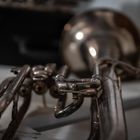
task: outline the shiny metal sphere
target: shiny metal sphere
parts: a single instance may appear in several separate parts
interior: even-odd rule
[[[108,58],[120,60],[130,63],[137,66],[137,62],[139,53],[139,48],[140,43],[139,36],[137,29],[130,19],[118,12],[110,10],[104,9],[95,9],[97,10],[92,10],[81,14],[76,16],[65,25],[64,30],[62,35],[61,48],[62,55],[65,62],[71,69],[73,72],[77,73],[81,72],[86,74],[89,69],[89,64],[91,64],[97,61],[98,59],[103,58]]]

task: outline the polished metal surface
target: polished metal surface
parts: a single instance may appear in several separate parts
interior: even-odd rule
[[[83,112],[77,112],[78,117],[74,115],[71,119],[73,120],[67,120],[68,118],[64,122],[66,126],[55,129],[49,130],[48,125],[49,127],[53,126],[54,125],[53,118],[49,118],[52,119],[52,125],[51,124],[51,120],[48,122],[43,120],[47,120],[47,116],[42,114],[41,113],[40,106],[42,109],[43,107],[42,103],[42,99],[40,96],[33,94],[32,104],[31,105],[28,111],[28,114],[36,110],[37,112],[40,111],[40,113],[39,114],[31,117],[26,118],[25,123],[23,121],[23,126],[27,125],[29,122],[29,127],[36,128],[45,128],[41,130],[45,132],[38,133],[38,132],[31,129],[31,130],[25,127],[26,131],[23,129],[21,130],[24,130],[25,134],[19,133],[21,134],[20,136],[21,140],[47,140],[45,139],[52,140],[68,140],[72,138],[74,139],[72,140],[78,140],[76,139],[84,140],[88,135],[90,133],[83,128],[89,128],[89,121],[81,123],[78,121],[78,123],[74,122],[76,121],[80,119],[83,119],[84,116],[79,114],[90,115],[88,114],[89,106],[89,102],[87,99],[84,103],[84,110],[78,110]],[[139,99],[140,101],[140,96],[139,92],[140,88],[139,83],[138,81],[129,82],[123,83],[123,95],[122,93],[123,99],[123,104],[125,105],[126,119],[127,123],[128,135],[129,140],[139,140],[140,136],[139,134],[140,124],[138,120],[139,120],[140,110],[138,107],[140,106]],[[0,66],[0,81],[1,81],[6,78],[4,77],[12,76],[11,72],[10,74],[9,72],[9,68]],[[6,111],[4,115],[1,119],[1,129],[2,127],[6,127],[7,123],[7,122],[10,118],[10,113],[11,107],[6,110]],[[52,99],[47,93],[47,97],[49,106],[53,107],[52,105],[56,103],[56,100]],[[57,120],[59,121],[55,120],[56,121],[55,123],[61,126],[62,126],[63,122],[63,120]],[[39,124],[38,122],[37,124],[38,117],[36,117],[40,114]],[[68,125],[70,121],[72,123],[76,123],[74,124]],[[139,109],[133,109],[137,107]],[[46,127],[47,131],[44,131]],[[77,117],[79,118],[74,118],[74,116]],[[70,98],[67,99],[70,100]]]
[[[130,19],[129,19],[124,15],[112,10],[100,9],[94,9],[96,10],[91,10],[87,12],[85,12],[75,17],[71,20],[65,25],[61,43],[62,47],[61,50],[65,63],[70,67],[72,71],[78,73],[82,71],[82,74],[87,73],[88,64],[89,60],[86,60],[92,58],[92,62],[96,61],[96,59],[102,58],[106,57],[104,58],[118,59],[123,61],[128,62],[134,65],[138,65],[138,56],[140,45],[139,39],[139,35],[137,29]]]
[[[71,68],[72,72],[85,72],[91,72],[90,78],[80,79],[73,79],[69,80],[67,76],[67,66],[62,67],[60,71],[56,72],[54,65],[42,66],[39,65],[34,67],[26,72],[22,71],[22,67],[19,69],[14,69],[15,78],[12,82],[7,81],[1,84],[1,98],[0,102],[2,109],[2,114],[7,109],[13,100],[13,106],[11,116],[11,121],[4,133],[1,140],[13,139],[18,129],[31,101],[31,91],[43,96],[44,109],[47,109],[47,105],[45,99],[45,93],[49,90],[52,96],[58,100],[53,112],[56,118],[66,117],[72,114],[82,106],[85,98],[91,98],[90,109],[90,129],[86,129],[89,133],[88,140],[119,140],[127,140],[126,125],[121,94],[121,86],[120,77],[127,76],[135,77],[140,75],[140,70],[128,64],[137,65],[138,56],[139,50],[139,42],[137,32],[132,32],[130,28],[135,29],[132,22],[117,12],[103,9],[104,10],[97,10],[86,13],[74,19],[70,25],[65,25],[66,33],[64,30],[64,39],[62,43],[62,52],[67,63]],[[42,127],[38,128],[38,131],[42,131],[46,129],[50,129],[62,126],[68,124],[68,120],[60,122],[56,121],[51,127]],[[68,58],[68,52],[72,59],[76,59],[72,56],[78,57],[76,58],[78,70],[74,68],[75,62]],[[67,95],[72,95],[72,102],[67,104]],[[19,97],[23,97],[23,102],[19,108],[18,105]],[[79,56],[71,54],[77,51]],[[82,62],[84,67],[78,67]],[[127,62],[125,63],[117,60],[121,60]],[[39,119],[42,121],[47,122],[43,119]],[[12,91],[9,95],[9,89]],[[53,121],[51,116],[50,122]],[[64,140],[68,136],[64,136]],[[4,107],[2,106],[4,100]],[[71,119],[78,118],[76,117]],[[25,75],[25,77],[21,77]]]

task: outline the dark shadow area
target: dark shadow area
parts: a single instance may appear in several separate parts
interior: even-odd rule
[[[65,25],[72,15],[67,13],[61,12],[39,12],[31,11],[17,10],[6,8],[1,8],[0,11],[0,64],[17,65],[22,65],[26,63],[31,64],[45,64],[50,62],[59,63],[60,65],[59,50],[59,42],[64,25]]]

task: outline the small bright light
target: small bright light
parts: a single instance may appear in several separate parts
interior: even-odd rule
[[[97,53],[95,49],[96,48],[90,47],[89,50],[90,54],[92,57],[96,57]]]
[[[75,37],[77,40],[81,40],[85,37],[84,36],[83,32],[77,32],[75,36]]]

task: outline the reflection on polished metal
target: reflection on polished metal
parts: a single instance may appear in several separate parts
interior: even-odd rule
[[[57,73],[55,68],[55,64],[49,64],[45,66],[38,65],[31,68],[27,65],[11,70],[17,75],[14,77],[8,78],[0,84],[0,112],[2,116],[3,114],[12,101],[13,105],[11,117],[11,121],[3,135],[2,140],[12,140],[24,116],[27,111],[31,101],[31,92],[33,91],[39,95],[44,95],[48,89],[52,96],[58,100],[57,104],[54,111],[55,118],[60,118],[69,116],[80,108],[85,98],[91,98],[91,127],[90,134],[88,140],[126,140],[125,125],[125,120],[124,120],[122,104],[120,93],[121,93],[120,86],[120,82],[119,78],[123,72],[127,75],[136,76],[140,76],[140,69],[137,69],[125,63],[118,61],[108,59],[108,60],[103,59],[103,60],[98,61],[98,64],[94,65],[93,75],[89,78],[79,79],[68,79],[69,71],[67,66],[62,67]],[[72,94],[73,102],[66,106],[67,96],[68,94]],[[23,98],[23,103],[19,107],[18,103],[20,98]],[[121,132],[121,137],[119,136]]]
[[[90,96],[91,98],[91,116],[91,127],[90,134],[87,140],[127,140],[126,132],[125,119],[123,110],[121,92],[120,81],[120,77],[128,77],[129,74],[134,75],[139,75],[137,70],[125,63],[128,63],[138,67],[138,60],[140,48],[140,44],[139,35],[136,28],[132,22],[125,16],[115,11],[104,9],[96,9],[82,14],[75,17],[69,22],[65,25],[61,44],[62,46],[61,51],[64,58],[66,64],[70,67],[72,71],[80,76],[85,77],[93,75],[92,77],[100,81],[100,89],[96,88],[96,92],[94,97]],[[124,69],[125,73],[122,72]],[[93,91],[90,93],[94,93]]]
[[[127,140],[125,122],[121,94],[121,87],[120,78],[126,76],[139,77],[140,73],[140,70],[126,63],[127,62],[134,64],[139,48],[139,39],[134,35],[138,35],[132,23],[126,18],[120,14],[115,12],[104,10],[97,10],[95,11],[86,13],[81,16],[79,16],[66,25],[63,38],[63,45],[62,52],[66,61],[74,73],[75,72],[86,71],[91,73],[89,78],[75,79],[68,79],[69,74],[69,70],[67,66],[63,66],[58,72],[55,64],[49,64],[45,66],[39,65],[32,68],[30,66],[26,65],[20,68],[16,68],[12,70],[16,76],[4,80],[0,85],[0,114],[3,115],[3,114],[12,101],[13,103],[11,121],[3,135],[2,140],[12,140],[28,108],[31,101],[31,92],[33,91],[39,95],[44,95],[48,89],[52,96],[58,100],[57,104],[55,107],[54,114],[56,118],[67,117],[79,109],[83,103],[85,98],[91,98],[90,115],[91,120],[90,125],[90,132],[88,140]],[[72,103],[67,105],[67,94],[72,94]],[[19,98],[23,98],[23,102],[19,108],[18,104]],[[118,60],[123,60],[123,62]]]
[[[115,11],[103,9],[95,9],[97,10],[92,10],[88,12],[86,12],[75,17],[71,20],[65,25],[61,43],[62,47],[62,54],[66,63],[71,69],[73,71],[77,73],[81,72],[82,74],[80,75],[87,73],[90,61],[92,63],[96,61],[97,59],[102,58],[108,58],[125,61],[133,65],[137,66],[138,57],[140,49],[140,44],[139,35],[137,29],[131,21],[130,19],[120,13],[119,13]]]
[[[53,83],[52,76],[54,75],[55,71],[55,65],[53,64],[49,64],[45,66],[43,66],[39,65],[34,67],[31,69],[29,65],[26,65],[21,68],[16,68],[12,69],[12,72],[17,75],[14,77],[8,78],[2,82],[2,83],[0,86],[0,115],[4,115],[3,114],[9,105],[13,102],[12,114],[11,117],[12,121],[11,121],[3,135],[2,140],[12,140],[20,124],[24,117],[24,116],[28,109],[31,101],[31,93],[33,90],[36,94],[41,95],[43,95],[52,84],[49,83]],[[19,107],[18,101],[19,103],[19,98],[23,98],[23,101],[21,105]]]

